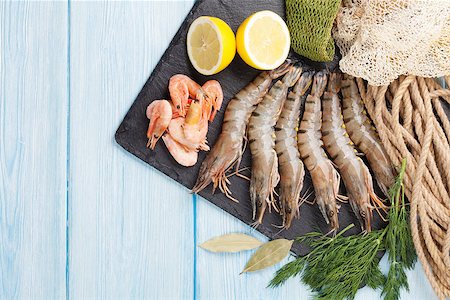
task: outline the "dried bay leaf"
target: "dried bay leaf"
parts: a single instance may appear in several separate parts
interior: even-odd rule
[[[268,242],[263,245],[255,252],[247,263],[244,269],[241,273],[257,271],[274,265],[284,259],[288,255],[294,241],[285,239],[277,239],[272,241]]]
[[[235,233],[227,234],[213,238],[199,245],[199,247],[212,252],[237,252],[246,250],[250,250],[258,247],[262,245],[263,243],[257,239],[251,236],[245,234]]]

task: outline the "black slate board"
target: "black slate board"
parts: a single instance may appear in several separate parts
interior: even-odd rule
[[[175,36],[122,122],[115,135],[116,140],[123,148],[178,182],[191,189],[195,182],[201,164],[207,153],[200,152],[199,159],[195,167],[187,168],[178,165],[167,151],[163,142],[159,141],[154,151],[146,148],[147,139],[146,134],[148,123],[145,113],[146,108],[150,102],[156,99],[168,99],[168,81],[171,76],[178,73],[186,74],[200,84],[210,79],[216,79],[221,83],[224,93],[224,103],[214,122],[209,126],[208,139],[210,145],[214,145],[216,139],[220,132],[225,108],[232,96],[249,83],[260,71],[253,69],[245,64],[237,54],[231,65],[219,74],[206,77],[196,72],[190,64],[185,46],[187,31],[193,20],[202,15],[218,16],[228,23],[235,33],[240,23],[249,15],[260,10],[271,10],[284,17],[285,13],[284,0],[267,0],[249,1],[227,0],[198,0]],[[266,213],[263,223],[256,229],[272,239],[283,237],[291,239],[312,231],[320,230],[325,233],[330,230],[320,213],[317,205],[311,205],[306,203],[301,206],[300,213],[300,219],[296,219],[289,230],[282,231],[273,225],[281,225],[281,217],[276,213]],[[231,178],[231,189],[234,196],[241,201],[237,204],[231,201],[219,192],[212,194],[210,186],[199,194],[232,215],[249,224],[253,223],[249,195],[249,182],[235,176]],[[359,232],[359,224],[348,204],[342,204],[339,214],[339,222],[342,229],[351,223],[355,223],[355,227],[348,231],[348,235]],[[335,70],[338,58],[329,64],[316,63],[297,57],[292,52],[290,56],[300,60],[304,68]],[[241,167],[252,165],[248,148],[244,154]],[[303,255],[309,251],[301,245],[295,244],[293,250],[296,254]],[[311,181],[307,173],[302,194],[312,190]],[[376,214],[373,221],[375,230],[384,225]]]

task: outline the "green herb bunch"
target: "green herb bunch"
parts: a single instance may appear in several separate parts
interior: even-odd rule
[[[380,288],[385,299],[394,300],[398,299],[402,288],[408,289],[408,285],[405,270],[413,267],[416,260],[416,256],[410,230],[407,206],[405,201],[403,179],[407,162],[403,160],[396,182],[391,188],[390,193],[391,207],[388,214],[389,225],[384,229],[353,236],[343,236],[344,232],[355,225],[350,225],[335,236],[329,236],[316,232],[307,234],[297,239],[298,242],[302,242],[309,246],[312,250],[308,255],[298,258],[279,269],[269,284],[270,287],[276,287],[282,284],[291,277],[300,276],[302,281],[310,287],[314,294],[314,299],[353,299],[361,286],[366,285],[374,289]],[[390,267],[388,275],[384,276],[379,267],[380,257],[378,253],[383,250],[387,250]]]
[[[406,167],[406,160],[404,159],[398,176],[393,186],[390,190],[391,205],[388,216],[389,223],[386,229],[385,244],[388,251],[388,259],[390,263],[390,267],[385,284],[384,283],[382,294],[386,300],[394,300],[399,299],[401,288],[409,289],[405,269],[412,269],[417,259],[409,224],[409,211],[405,200],[403,179]]]

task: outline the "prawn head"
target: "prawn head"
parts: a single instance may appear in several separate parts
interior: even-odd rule
[[[269,75],[271,79],[276,79],[287,73],[289,71],[292,64],[292,62],[288,60],[286,60],[282,65],[277,68],[270,71],[268,71]]]
[[[301,163],[298,170],[297,183],[290,180],[285,182],[289,182],[288,185],[283,187],[282,189],[285,193],[280,194],[280,200],[283,219],[283,227],[286,229],[290,228],[293,219],[299,216],[299,197],[303,184],[305,172],[303,163]],[[280,185],[282,184],[283,180],[281,180]]]
[[[326,221],[331,226],[332,230],[336,230],[339,228],[338,215],[338,210],[336,201],[338,194],[340,183],[340,175],[329,161],[325,161],[320,164],[310,173],[313,178],[313,182],[315,182],[314,188],[316,197],[316,201],[323,216]]]
[[[275,203],[273,198],[274,190],[277,185],[279,181],[278,162],[275,150],[272,150],[272,157],[269,163],[268,168],[261,166],[252,166],[252,173],[250,187],[250,196],[253,212],[253,219],[257,218],[253,225],[256,227],[261,224],[266,210],[268,205],[275,207]],[[271,171],[267,179],[267,169],[270,169]]]
[[[231,197],[231,193],[227,186],[227,179],[225,174],[229,167],[238,161],[242,154],[243,150],[240,145],[236,145],[230,140],[228,135],[222,135],[221,133],[215,145],[202,163],[196,183],[192,189],[195,194],[206,188],[212,181],[214,185],[214,191],[218,186],[222,192],[227,195],[230,199],[235,200],[235,199]]]
[[[346,186],[349,198],[349,202],[356,216],[360,222],[362,229],[368,232],[371,232],[372,210],[380,208],[384,210],[386,206],[382,202],[375,193],[372,182],[372,176],[362,160],[358,158],[359,165],[361,174],[364,180],[350,180],[354,184]],[[358,174],[347,174],[352,178],[359,178]],[[348,172],[345,167],[341,172]],[[349,183],[349,180],[344,181]],[[352,168],[348,168],[349,171]]]
[[[382,191],[384,195],[388,196],[389,194],[389,189],[394,183],[395,179],[395,175],[393,174],[393,170],[391,166],[389,161],[386,161],[386,158],[387,157],[383,156],[378,158],[378,163],[377,164],[373,164],[371,165],[372,169],[374,172],[376,181],[378,185]]]

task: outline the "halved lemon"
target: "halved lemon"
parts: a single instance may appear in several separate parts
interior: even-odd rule
[[[187,48],[189,59],[196,70],[203,75],[210,75],[215,74],[223,70],[230,64],[234,57],[236,52],[236,43],[234,34],[230,27],[222,20],[215,17],[203,16],[196,19],[191,25],[188,31],[187,38]]]
[[[239,27],[236,36],[237,50],[242,59],[249,65],[257,69],[264,70],[269,70],[274,69],[281,65],[287,58],[290,48],[290,35],[286,24],[282,18],[277,14],[271,11],[266,10],[255,13],[248,17]]]

